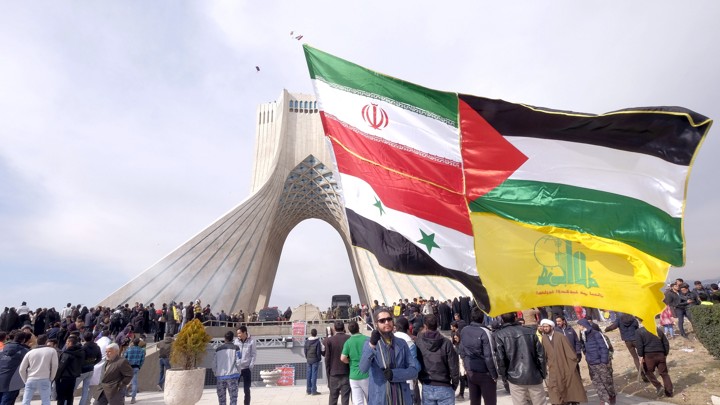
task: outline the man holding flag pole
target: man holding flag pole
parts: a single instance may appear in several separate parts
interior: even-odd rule
[[[375,323],[377,327],[372,333],[370,339],[365,343],[359,366],[360,372],[369,373],[369,405],[395,404],[402,404],[409,405],[413,403],[410,389],[407,380],[411,380],[417,377],[419,370],[407,344],[404,340],[393,335],[394,320],[392,315],[388,310],[380,308],[375,315]]]

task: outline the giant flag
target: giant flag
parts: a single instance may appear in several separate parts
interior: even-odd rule
[[[461,281],[473,294],[480,306],[492,316],[532,307],[552,305],[580,305],[632,313],[650,322],[662,308],[662,287],[670,265],[681,266],[685,262],[682,223],[687,180],[691,163],[712,121],[701,115],[679,107],[636,108],[597,115],[553,110],[497,100],[433,90],[381,74],[304,45],[305,54],[318,101],[324,129],[335,155],[353,245],[373,253],[384,268],[409,274],[445,276]]]

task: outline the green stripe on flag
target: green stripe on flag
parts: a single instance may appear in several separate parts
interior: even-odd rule
[[[430,89],[375,72],[306,45],[303,45],[311,79],[324,81],[331,85],[368,96],[385,100],[410,110],[421,109],[416,113],[428,115],[441,120],[457,128],[458,112],[458,98],[456,93],[443,92]]]
[[[521,180],[508,180],[488,193],[470,203],[470,211],[475,212],[489,212],[505,218],[533,225],[559,227],[619,241],[625,243],[675,266],[681,266],[683,262],[683,244],[681,218],[676,218],[657,208],[640,200],[616,194],[560,184]]]

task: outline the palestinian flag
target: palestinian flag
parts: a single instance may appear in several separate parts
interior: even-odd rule
[[[461,124],[467,199],[473,224],[478,267],[490,292],[503,291],[509,285],[513,286],[512,294],[490,294],[494,313],[502,313],[529,306],[578,305],[611,309],[636,315],[649,322],[664,308],[661,291],[670,265],[683,266],[685,250],[682,223],[687,180],[692,160],[711,124],[709,118],[679,107],[636,108],[597,115],[553,110],[459,94]],[[528,159],[501,184],[491,190],[486,187],[483,176],[493,172],[494,165],[484,151],[493,149],[487,140],[498,136],[510,143]],[[492,271],[498,267],[517,271]]]
[[[682,265],[684,258],[682,218],[689,166],[712,121],[683,108],[643,108],[596,115],[551,110],[501,101],[432,90],[360,67],[305,45],[304,50],[318,100],[325,132],[335,152],[353,244],[372,252],[383,267],[404,273],[447,276],[461,281],[490,315],[544,305],[585,305],[638,314],[638,299],[654,311],[659,306],[659,291],[670,265]]]

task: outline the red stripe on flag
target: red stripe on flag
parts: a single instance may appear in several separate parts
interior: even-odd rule
[[[466,183],[466,194],[470,202],[484,195],[502,183],[529,158],[515,147],[471,107],[464,100],[459,100],[459,109],[461,136],[461,153],[463,160]]]
[[[321,117],[326,134],[336,139],[349,150],[361,157],[410,176],[422,179],[457,192],[462,192],[463,188],[462,171],[460,163],[412,149],[404,145],[390,142],[382,138],[366,134],[328,114],[321,112]]]
[[[385,206],[458,231],[468,235],[472,235],[472,229],[467,204],[462,193],[454,193],[426,182],[411,177],[407,177],[361,159],[352,154],[334,139],[330,138],[333,145],[339,172],[358,177],[371,185],[378,197]],[[375,203],[373,198],[369,196],[369,204]]]

